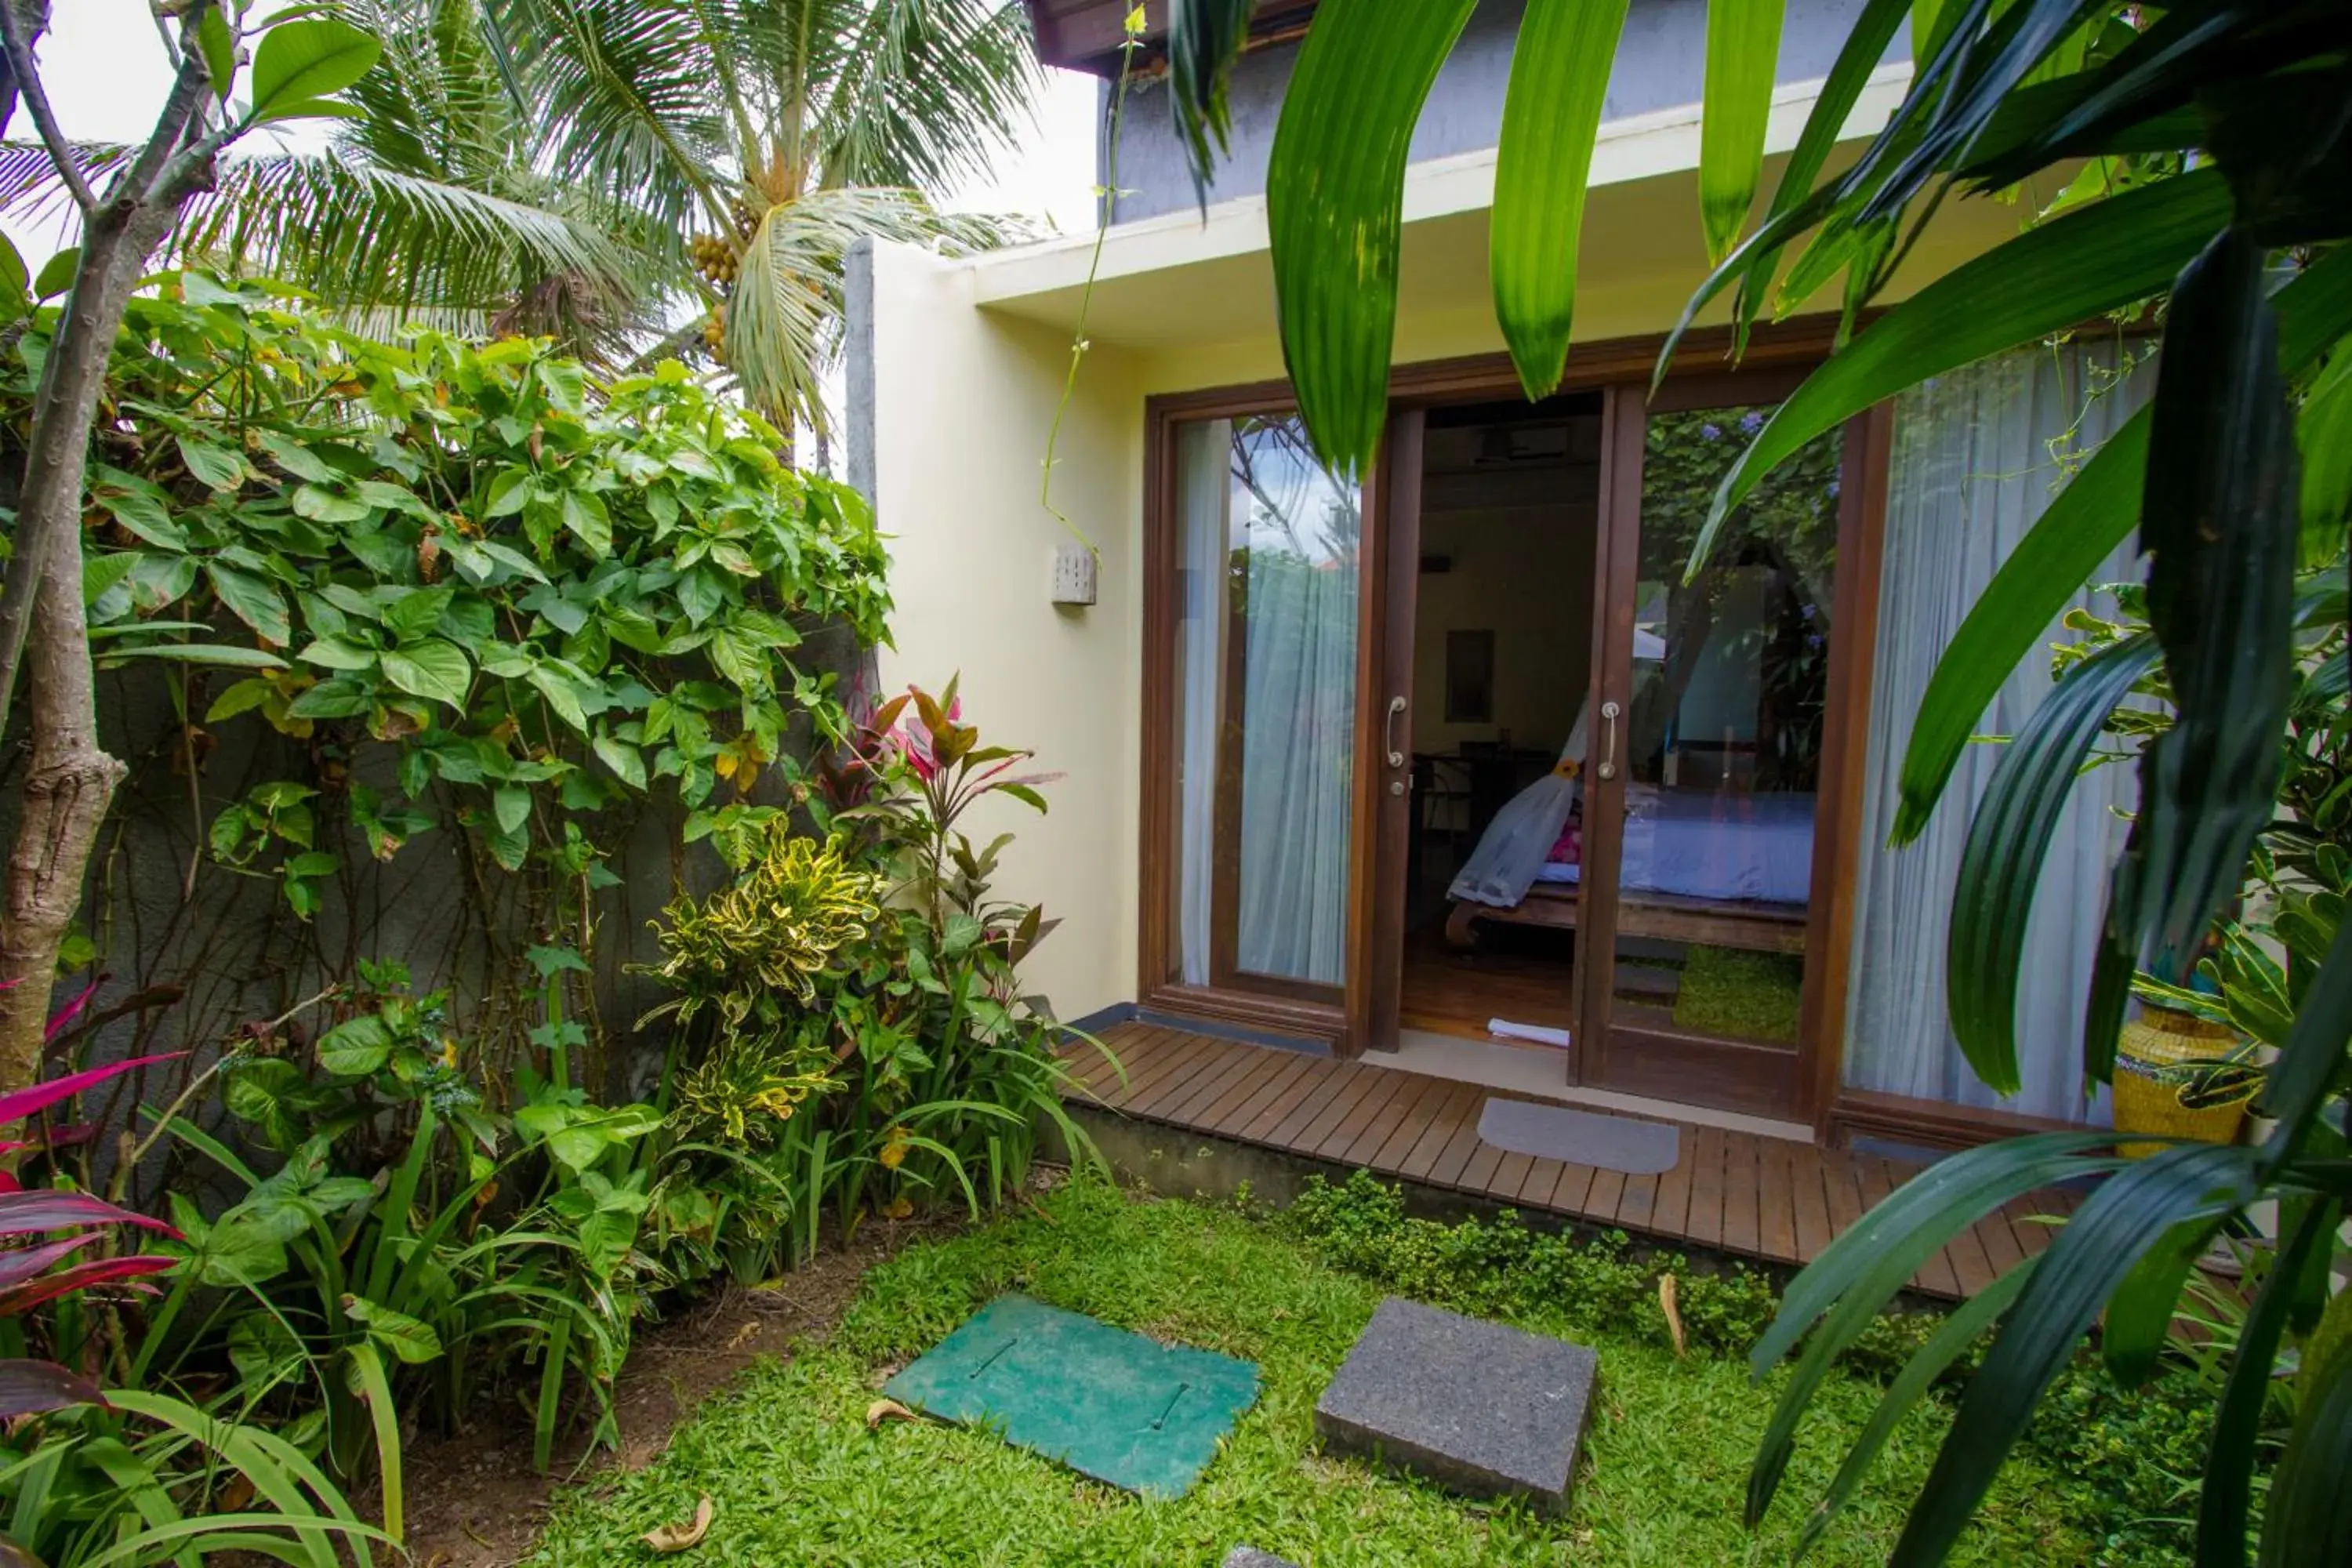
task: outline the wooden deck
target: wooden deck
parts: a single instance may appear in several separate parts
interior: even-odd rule
[[[1504,1152],[1479,1140],[1475,1123],[1487,1097],[1528,1098],[1466,1083],[1130,1022],[1101,1035],[1125,1071],[1125,1082],[1087,1046],[1070,1047],[1076,1098],[1132,1117],[1573,1219],[1770,1262],[1801,1265],[1918,1168],[1882,1158],[1707,1126],[1682,1125],[1682,1160],[1664,1175],[1639,1176]],[[2032,1194],[1986,1217],[1930,1261],[1911,1282],[1918,1291],[1948,1299],[1974,1293],[2052,1238],[2048,1217],[2070,1212],[2075,1199],[2055,1191]]]

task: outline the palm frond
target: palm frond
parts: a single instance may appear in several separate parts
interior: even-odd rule
[[[827,421],[818,386],[823,371],[835,351],[845,258],[855,240],[870,237],[929,246],[961,247],[997,230],[1000,220],[937,212],[919,192],[903,188],[852,187],[815,191],[767,211],[746,247],[726,312],[726,356],[747,401],[784,428],[794,417],[822,431]]]
[[[218,189],[193,205],[171,245],[175,259],[233,272],[264,272],[311,289],[325,304],[351,311],[378,311],[390,320],[429,320],[446,325],[485,322],[553,287],[574,304],[570,319],[581,327],[616,327],[642,313],[645,300],[676,285],[658,259],[616,243],[604,226],[546,206],[367,164],[331,154],[257,156],[224,165]],[[533,325],[572,339],[595,335],[542,318]]]
[[[937,191],[980,173],[1017,134],[1039,84],[1025,8],[985,0],[878,0],[866,10],[816,131],[825,184],[909,186]]]

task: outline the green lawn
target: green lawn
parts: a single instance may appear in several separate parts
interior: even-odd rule
[[[1381,1294],[1235,1211],[1131,1197],[1085,1183],[1045,1197],[1040,1211],[909,1252],[876,1270],[833,1339],[754,1370],[684,1426],[653,1467],[562,1500],[534,1564],[654,1562],[635,1536],[660,1522],[688,1517],[704,1491],[718,1504],[709,1536],[680,1563],[932,1568],[953,1564],[1133,1564],[1137,1568],[1208,1568],[1241,1542],[1321,1568],[1348,1564],[1777,1563],[1837,1458],[1817,1424],[1765,1529],[1751,1536],[1738,1521],[1747,1463],[1769,1402],[1736,1361],[1698,1357],[1681,1363],[1641,1335],[1595,1336],[1604,1380],[1574,1510],[1564,1521],[1538,1520],[1518,1506],[1485,1506],[1314,1452],[1314,1402]],[[862,1418],[880,1380],[996,1293],[1012,1289],[1145,1332],[1256,1360],[1265,1390],[1193,1492],[1179,1502],[1146,1502],[1090,1482],[981,1432],[893,1422],[869,1434]],[[2029,1459],[2011,1465],[1956,1563],[2073,1563],[2094,1554]],[[1898,1432],[1878,1477],[1806,1562],[1822,1565],[1882,1563],[1901,1523],[1903,1500],[1923,1474],[1940,1415],[1921,1414]],[[1871,1408],[1875,1384],[1835,1377],[1818,1408],[1849,1432]]]

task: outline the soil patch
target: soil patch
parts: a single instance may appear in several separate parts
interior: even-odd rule
[[[643,1468],[662,1453],[673,1431],[704,1399],[762,1356],[789,1356],[793,1341],[827,1332],[841,1318],[868,1268],[906,1247],[957,1229],[960,1219],[866,1223],[848,1246],[829,1246],[814,1263],[766,1286],[732,1286],[638,1331],[615,1391],[618,1450],[590,1450],[583,1434],[572,1434],[545,1476],[531,1469],[531,1429],[509,1405],[484,1409],[471,1425],[448,1439],[414,1441],[404,1452],[407,1546],[417,1568],[507,1568],[531,1552],[557,1487]],[[376,1514],[372,1499],[358,1504],[367,1518]]]

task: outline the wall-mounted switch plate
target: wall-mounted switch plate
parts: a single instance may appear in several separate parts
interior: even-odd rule
[[[1051,576],[1051,602],[1058,605],[1093,605],[1097,600],[1097,564],[1094,553],[1083,544],[1066,543],[1055,546],[1053,556]]]

